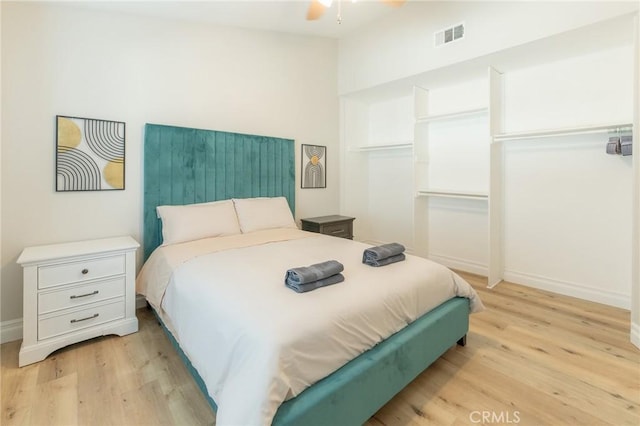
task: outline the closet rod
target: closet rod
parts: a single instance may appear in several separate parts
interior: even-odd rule
[[[417,192],[417,196],[435,197],[452,198],[466,199],[483,200],[488,200],[488,194],[484,193],[472,192],[458,192],[442,190],[419,190]]]
[[[354,148],[349,149],[350,152],[361,152],[372,151],[387,150],[391,150],[408,149],[413,147],[413,142],[404,142],[406,143],[385,144],[365,146]]]
[[[587,126],[582,126],[569,128],[555,129],[549,129],[532,131],[505,133],[493,135],[493,141],[495,142],[526,139],[531,139],[558,136],[563,136],[587,134],[610,132],[631,132],[634,126],[630,123],[620,123],[622,124],[609,125]]]

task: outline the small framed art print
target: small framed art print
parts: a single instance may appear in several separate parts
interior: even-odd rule
[[[302,163],[301,161],[302,169],[301,188],[326,188],[326,146],[302,144]]]

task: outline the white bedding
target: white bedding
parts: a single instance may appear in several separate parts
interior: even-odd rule
[[[405,261],[377,268],[361,264],[362,252],[368,245],[343,239],[291,229],[277,229],[160,247],[149,258],[138,279],[138,289],[158,311],[203,379],[211,396],[218,406],[217,425],[268,425],[282,402],[297,395],[308,387],[443,302],[455,296],[470,298],[472,313],[484,309],[475,292],[468,283],[447,268],[422,258],[408,255]],[[285,271],[289,268],[308,265],[334,259],[344,264],[344,282],[305,293],[297,293],[284,286]]]

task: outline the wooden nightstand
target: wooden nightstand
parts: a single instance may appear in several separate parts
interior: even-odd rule
[[[19,355],[19,367],[45,359],[52,352],[67,345],[107,334],[124,335],[138,331],[138,321],[135,315],[135,252],[139,245],[132,237],[123,237],[58,244],[25,248],[17,261],[23,268],[23,340]]]
[[[324,234],[349,239],[353,239],[353,222],[355,218],[337,215],[331,215],[325,216],[311,218],[301,219],[302,226],[302,230]]]

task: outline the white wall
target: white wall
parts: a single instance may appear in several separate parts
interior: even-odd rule
[[[638,11],[638,2],[598,1],[594,2],[490,1],[415,1],[408,2],[396,12],[353,34],[340,40],[339,63],[339,93],[346,94],[486,55],[626,13]],[[434,48],[433,33],[462,22],[465,22],[465,38],[460,42],[454,42],[444,48]]]
[[[1,321],[13,320],[22,316],[22,272],[14,262],[25,246],[127,234],[141,240],[142,194],[141,172],[143,127],[146,122],[275,136],[296,139],[296,166],[299,179],[300,143],[328,146],[327,167],[329,171],[327,189],[296,190],[297,218],[338,212],[339,199],[338,147],[337,44],[335,40],[229,28],[85,10],[53,3],[2,3],[2,256]],[[55,193],[55,114],[126,121],[126,190],[109,192]]]
[[[505,150],[505,279],[561,293],[629,309],[631,292],[631,255],[631,191],[632,175],[631,158],[607,155],[604,150],[607,134],[597,134],[512,142]]]
[[[366,213],[359,218],[368,225],[368,233],[362,234],[355,234],[357,238],[365,240],[375,244],[394,242],[402,243],[409,251],[413,250],[412,204],[413,188],[406,182],[411,182],[413,157],[410,148],[390,151],[373,151],[365,154],[368,158],[368,201]],[[356,227],[356,231],[360,229]]]
[[[413,96],[403,96],[391,99],[377,99],[371,102],[349,99],[343,100],[343,133],[342,137],[344,141],[342,162],[349,165],[341,174],[342,178],[341,193],[344,201],[341,206],[341,212],[356,217],[354,224],[354,238],[374,244],[392,241],[403,243],[411,251],[413,247],[413,227],[412,199],[413,189],[407,182],[412,180],[412,168],[413,158],[411,148],[391,149],[385,148],[411,143],[413,139]]]
[[[634,72],[633,63],[634,57],[631,44],[556,61],[505,73],[505,103],[504,132],[512,132],[614,123],[631,123],[633,112],[633,98],[631,90]]]

